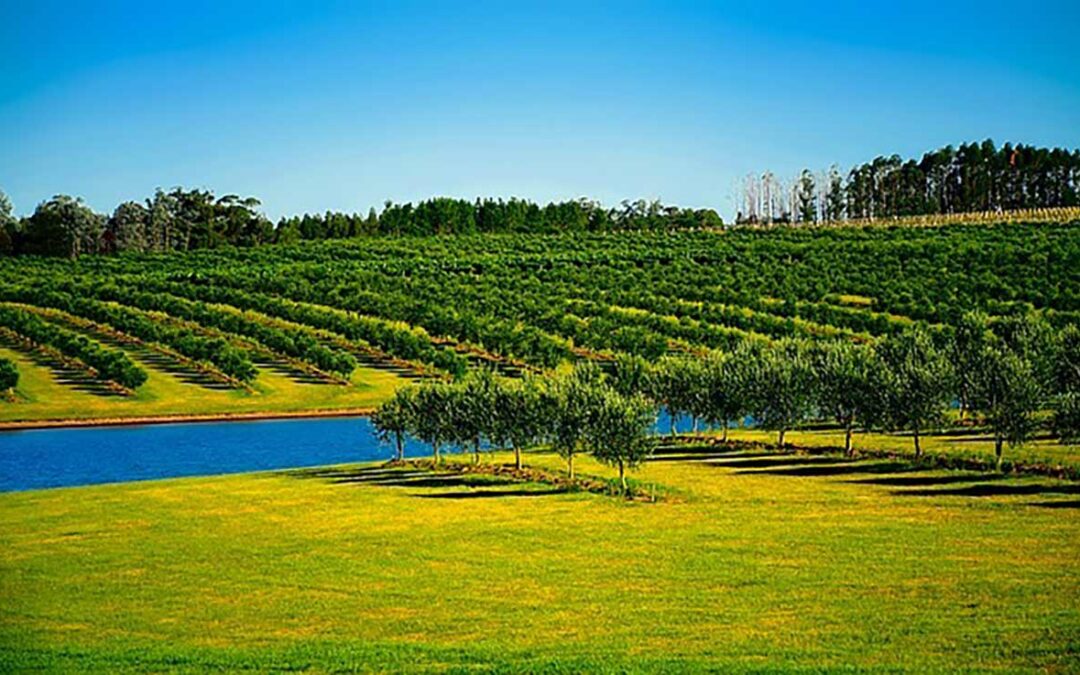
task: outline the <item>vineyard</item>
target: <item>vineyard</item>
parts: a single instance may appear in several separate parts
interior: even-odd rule
[[[308,385],[292,395],[333,407],[341,404],[309,394],[316,390],[351,390],[375,377],[386,386],[364,399],[368,405],[388,397],[398,383],[417,378],[455,378],[484,363],[511,377],[593,360],[606,368],[628,354],[652,363],[668,355],[703,356],[711,351],[790,340],[870,343],[917,325],[944,341],[971,310],[995,319],[1032,314],[1057,331],[1077,322],[1080,312],[1080,223],[1075,222],[960,225],[936,228],[868,227],[586,234],[494,234],[461,236],[369,238],[251,248],[84,258],[78,261],[25,257],[0,261],[0,320],[5,358],[35,354],[35,366],[24,358],[21,370],[56,361],[82,372],[116,395],[92,411],[68,410],[69,417],[138,415],[138,404],[113,413],[108,408],[139,399],[140,385],[165,362],[193,374],[184,411],[199,412],[199,387],[228,390],[253,410],[276,403],[259,384],[283,369]],[[35,409],[48,401],[20,399],[17,388],[13,404],[0,407],[5,420],[49,416]]]

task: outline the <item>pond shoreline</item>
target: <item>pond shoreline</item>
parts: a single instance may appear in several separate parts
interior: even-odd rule
[[[107,418],[57,419],[10,421],[0,422],[0,432],[39,429],[154,425],[159,424],[242,421],[308,418],[351,417],[371,415],[375,409],[371,407],[315,410],[271,412],[249,412],[139,416]]]

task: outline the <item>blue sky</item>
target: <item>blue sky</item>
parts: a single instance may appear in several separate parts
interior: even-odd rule
[[[925,2],[771,3],[417,2],[69,2],[0,0],[0,185],[23,214],[54,193],[81,195],[98,211],[175,184],[259,196],[271,218],[306,211],[353,210],[436,195],[525,197],[542,201],[589,195],[609,203],[640,196],[732,214],[737,177],[767,168],[790,176],[803,167],[845,166],[883,154],[914,155],[945,144],[989,138],[1044,145],[1080,146],[1080,2]]]

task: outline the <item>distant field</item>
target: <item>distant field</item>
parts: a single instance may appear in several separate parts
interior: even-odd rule
[[[637,476],[674,489],[677,499],[652,505],[587,494],[551,494],[540,485],[438,481],[371,468],[344,469],[319,477],[283,472],[4,494],[0,498],[0,658],[13,669],[124,670],[271,669],[387,671],[525,669],[656,671],[853,668],[894,670],[1037,669],[1065,672],[1080,668],[1080,521],[1075,483],[956,472],[928,472],[881,460],[849,462],[837,457],[667,449]],[[530,455],[530,464],[562,466],[555,456]],[[608,475],[605,469],[583,460],[583,472]]]

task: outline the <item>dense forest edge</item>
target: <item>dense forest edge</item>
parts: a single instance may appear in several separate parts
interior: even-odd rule
[[[405,205],[387,201],[379,213],[372,207],[367,214],[335,212],[284,217],[275,224],[258,210],[261,203],[256,197],[216,196],[212,190],[176,188],[158,190],[143,201],[124,201],[109,215],[97,213],[79,198],[61,194],[39,204],[30,216],[16,218],[10,200],[0,191],[0,255],[32,254],[71,257],[128,251],[155,252],[378,236],[492,233],[535,233],[681,230],[724,227],[723,218],[712,208],[683,208],[652,200],[626,200],[614,208],[587,198],[540,204],[524,199],[478,198],[474,201],[441,196]],[[845,176],[836,165],[821,173],[806,169],[788,182],[769,172],[748,175],[741,185],[735,225],[805,224],[915,219],[942,217],[948,222],[991,220],[1015,213],[1014,219],[1045,220],[1049,209],[1051,219],[1076,218],[1080,200],[1080,149],[1045,148],[987,140],[928,152],[919,160],[884,156],[854,167]]]

